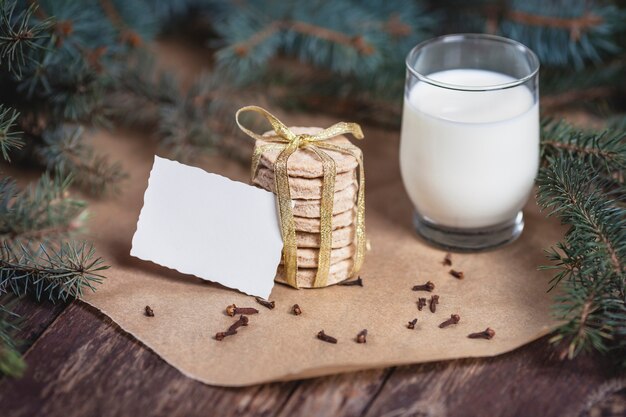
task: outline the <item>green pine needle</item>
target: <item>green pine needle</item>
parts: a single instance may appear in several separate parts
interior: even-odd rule
[[[55,179],[44,173],[38,182],[24,190],[20,190],[12,179],[6,178],[0,180],[0,241],[21,242],[52,240],[66,237],[79,230],[84,219],[86,205],[84,201],[72,199],[69,194],[68,190],[71,183],[71,177],[63,177],[59,175]]]
[[[62,242],[59,247],[55,248],[51,245],[40,244],[36,249],[21,244],[13,245],[6,242],[0,248],[0,287],[19,296],[30,294],[34,295],[37,300],[47,299],[53,302],[59,300],[64,301],[82,296],[85,290],[96,291],[96,285],[102,283],[104,276],[100,273],[108,268],[100,257],[95,257],[95,250],[93,246],[84,242],[80,244]]]
[[[552,264],[543,268],[557,271],[551,282],[550,290],[558,287],[563,291],[555,300],[554,313],[556,318],[565,322],[557,330],[552,342],[566,344],[565,355],[571,358],[584,351],[595,350],[601,352],[626,348],[624,337],[626,330],[626,311],[624,305],[626,297],[626,278],[625,274],[626,252],[626,210],[604,190],[605,182],[601,176],[620,168],[619,172],[623,174],[624,148],[609,135],[588,135],[572,131],[573,138],[563,141],[544,141],[544,165],[538,178],[538,204],[552,216],[558,216],[563,224],[570,225],[564,239],[547,252]]]
[[[0,103],[0,151],[3,157],[6,161],[10,162],[10,157],[9,153],[13,150],[17,150],[22,148],[24,143],[19,132],[13,130],[19,116],[18,112],[10,108],[4,106]]]

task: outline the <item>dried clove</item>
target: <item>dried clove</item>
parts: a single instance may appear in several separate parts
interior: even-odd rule
[[[222,341],[225,337],[237,334],[237,331],[235,330],[230,330],[230,329],[225,332],[220,332],[216,333],[215,338],[218,341]]]
[[[322,330],[317,334],[317,338],[325,342],[335,344],[337,343],[337,339],[333,337],[326,334],[325,334],[324,330]]]
[[[443,322],[439,325],[439,328],[444,328],[449,326],[453,324],[457,324],[460,320],[460,316],[457,314],[452,314],[449,319]]]
[[[363,329],[362,331],[358,333],[356,338],[356,342],[361,344],[362,343],[366,343],[367,331],[367,329]]]
[[[215,340],[222,341],[225,337],[237,334],[237,328],[248,325],[249,321],[248,317],[241,315],[239,319],[230,326],[227,331],[223,332],[218,332],[215,336]]]
[[[249,321],[248,317],[246,316],[241,315],[239,319],[229,327],[228,331],[233,331],[239,328],[239,327],[246,326],[248,325]]]
[[[422,311],[423,307],[425,307],[427,303],[426,300],[426,298],[419,298],[417,303],[417,307],[419,311]]]
[[[338,284],[336,285],[345,286],[359,286],[363,287],[363,282],[360,276],[357,279],[349,281],[345,281]]]
[[[416,318],[409,322],[408,323],[407,328],[412,330],[415,329],[415,326],[418,320],[417,318]]]
[[[261,305],[269,309],[274,309],[275,307],[275,302],[266,300],[260,297],[255,297],[255,300]]]
[[[464,277],[464,273],[461,271],[457,271],[453,269],[452,268],[449,272],[452,276],[458,279],[463,279]]]
[[[298,304],[294,304],[292,307],[292,314],[296,315],[297,316],[302,314],[302,311],[299,305]]]
[[[144,314],[149,317],[155,317],[154,312],[152,308],[150,306],[146,305],[145,308],[145,312]]]
[[[413,286],[412,290],[415,291],[423,291],[432,292],[435,288],[435,286],[433,282],[429,281],[422,285],[417,285]]]
[[[472,333],[468,335],[468,338],[475,338],[492,339],[495,335],[495,331],[489,327],[484,330],[484,331],[480,332]]]
[[[226,314],[232,317],[238,314],[242,314],[247,315],[260,313],[257,309],[250,307],[238,307],[234,304],[227,306],[226,310]]]
[[[429,307],[431,312],[434,313],[436,312],[436,307],[438,303],[439,305],[439,296],[437,295],[433,295],[430,300]]]
[[[446,254],[442,263],[445,266],[451,266],[452,264],[452,257],[451,253],[446,253]]]

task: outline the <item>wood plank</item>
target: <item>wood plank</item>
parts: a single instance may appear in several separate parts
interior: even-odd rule
[[[283,408],[279,415],[283,417],[308,416],[360,416],[383,386],[388,376],[393,372],[391,368],[328,376],[305,381],[300,384]]]
[[[20,316],[19,323],[20,330],[15,333],[15,339],[19,341],[18,350],[22,353],[26,352],[48,327],[61,313],[66,307],[68,303],[62,303],[38,302],[29,297],[25,297],[17,301],[17,303],[11,310]],[[10,299],[6,295],[2,301]]]
[[[188,378],[166,363],[155,354],[125,334],[111,321],[83,303],[75,302],[66,309],[27,353],[25,357],[29,367],[21,380],[0,380],[0,401],[4,415],[18,416],[117,416],[121,415],[154,416],[182,416],[209,415],[219,410],[220,416],[270,416],[275,414],[287,400],[298,383],[277,383],[239,389],[211,387]]]
[[[471,359],[418,365],[399,368],[393,373],[365,415],[390,417],[419,415],[430,416],[450,415],[455,416],[540,416],[545,417],[582,414],[589,397],[599,385],[615,374],[606,358],[590,357],[580,357],[573,361],[560,361],[547,343],[547,337],[518,350],[492,359]]]

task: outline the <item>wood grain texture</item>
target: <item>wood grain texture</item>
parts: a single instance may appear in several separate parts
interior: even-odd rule
[[[382,388],[391,372],[392,368],[368,371],[363,371],[318,378],[302,382],[292,395],[278,415],[282,417],[307,416],[359,416],[363,414],[371,402]]]
[[[19,300],[12,311],[20,316],[19,323],[20,330],[15,335],[15,339],[19,341],[18,350],[23,353],[26,352],[48,327],[61,313],[66,308],[67,304],[63,303],[53,304],[49,302],[38,302],[28,297]]]
[[[624,378],[606,361],[584,356],[572,362],[560,362],[543,339],[511,353],[491,359],[463,360],[359,372],[286,383],[275,383],[239,389],[211,387],[190,379],[168,365],[155,354],[118,329],[109,319],[82,303],[73,303],[63,311],[25,355],[29,368],[21,380],[0,380],[0,401],[4,416],[169,416],[375,416],[504,416],[617,415],[624,406]],[[35,317],[44,314],[36,309]]]
[[[425,364],[400,368],[396,370],[368,411],[367,416],[396,417],[405,416],[579,416],[586,407],[588,397],[605,381],[614,374],[608,361],[590,357],[581,357],[573,361],[560,361],[544,338],[518,350],[491,359],[471,359]]]
[[[0,402],[5,416],[133,416],[198,416],[211,415],[217,412],[222,416],[270,416],[280,409],[298,383],[277,383],[240,389],[230,389],[207,386],[190,379],[168,365],[156,355],[120,331],[115,324],[82,303],[74,303],[67,308],[25,355],[28,366],[25,376],[18,380],[4,380],[0,382]]]

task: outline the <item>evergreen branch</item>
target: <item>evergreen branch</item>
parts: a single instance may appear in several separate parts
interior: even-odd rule
[[[560,344],[567,339],[568,343],[561,353],[561,358],[567,357],[571,359],[581,352],[593,349],[606,353],[613,338],[612,334],[615,330],[607,322],[607,313],[606,306],[612,306],[615,300],[608,298],[602,288],[602,281],[593,282],[588,286],[579,285],[572,281],[567,281],[563,287],[563,294],[556,297],[554,311],[557,319],[564,320],[564,324],[559,327],[557,334],[549,340],[553,343]]]
[[[100,284],[104,278],[100,271],[108,269],[103,260],[95,257],[95,249],[86,243],[78,244],[62,242],[58,249],[42,244],[36,249],[21,244],[12,245],[4,241],[0,249],[0,289],[11,292],[19,296],[29,293],[34,295],[38,301],[46,298],[51,301],[60,300],[64,301],[82,296],[85,290],[95,291],[95,285]]]
[[[36,238],[41,241],[67,236],[74,231],[79,229],[82,220],[81,216],[85,209],[85,202],[68,198],[68,189],[72,181],[69,177],[63,178],[58,177],[54,179],[47,175],[43,175],[35,185],[20,191],[14,181],[8,178],[0,179],[0,241],[28,241]]]
[[[22,148],[24,144],[20,136],[19,132],[13,131],[19,116],[18,112],[10,108],[4,106],[0,103],[0,150],[4,159],[10,163],[10,157],[9,152],[13,150],[18,150]]]
[[[547,163],[565,155],[571,156],[583,160],[605,177],[616,180],[623,185],[623,172],[626,168],[626,132],[619,130],[608,130],[600,133],[581,131],[562,121],[554,122],[548,119],[542,123],[541,142],[541,159]]]
[[[625,263],[626,259],[626,240],[623,231],[626,227],[626,210],[602,191],[602,179],[581,153],[560,150],[558,155],[548,158],[538,177],[538,204],[552,216],[559,216],[562,223],[570,225],[564,241],[557,244],[547,255],[553,264],[542,268],[558,270],[551,282],[551,290],[559,285],[563,291],[556,299],[554,311],[556,318],[564,322],[557,330],[557,334],[550,340],[554,343],[566,343],[566,347],[562,352],[562,357],[573,357],[583,351],[593,349],[602,352],[617,348],[624,349],[623,335],[626,331],[626,316],[624,306],[626,295]],[[595,159],[607,156],[594,153]]]
[[[0,304],[0,373],[8,376],[15,377],[21,376],[25,368],[25,364],[17,349],[17,343],[12,335],[18,330],[17,321],[20,317],[11,310],[15,303],[14,301],[4,305]]]
[[[587,261],[593,261],[595,267],[601,267],[606,270],[611,270],[615,277],[623,278],[626,247],[622,230],[626,225],[625,211],[617,208],[614,201],[606,198],[599,190],[597,186],[598,179],[588,165],[581,161],[570,157],[562,157],[543,170],[538,177],[538,203],[548,211],[548,216],[558,215],[563,223],[572,225],[566,235],[567,243],[570,248],[580,245],[581,249],[580,255]]]
[[[44,137],[44,144],[39,150],[39,154],[50,170],[56,170],[62,175],[70,175],[75,179],[75,183],[95,195],[100,195],[117,186],[126,176],[119,162],[111,163],[106,155],[96,154],[93,149],[85,144],[82,136],[83,128],[77,128],[71,131],[67,129],[59,129],[53,132],[45,132]]]
[[[17,2],[9,0],[0,0],[0,66],[6,66],[7,70],[19,78],[21,76],[23,67],[32,60],[31,55],[33,51],[43,48],[39,41],[49,37],[48,31],[52,25],[52,20],[46,19],[31,25],[31,19],[38,6],[32,5],[20,13],[15,13]]]
[[[519,10],[509,10],[505,13],[506,19],[526,25],[564,29],[569,31],[571,39],[576,40],[580,39],[581,32],[600,26],[605,22],[602,16],[599,16],[593,13],[587,12],[579,16],[571,18],[552,16],[548,16],[530,13]]]
[[[273,34],[281,30],[285,30],[304,35],[310,36],[355,49],[360,53],[368,55],[374,53],[374,47],[359,36],[349,36],[339,31],[332,30],[324,27],[300,21],[275,21],[258,31],[250,35],[248,39],[243,40],[235,44],[230,47],[240,56],[247,55],[256,46]]]

